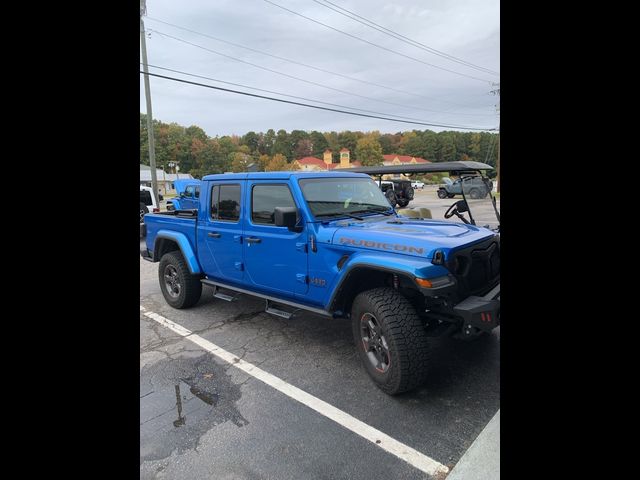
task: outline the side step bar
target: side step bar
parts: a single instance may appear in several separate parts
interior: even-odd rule
[[[214,291],[213,296],[216,298],[221,299],[225,301],[232,302],[238,299],[237,298],[237,297],[229,295],[226,294],[219,291],[219,287],[218,286],[214,286]]]
[[[208,279],[201,279],[202,283],[213,287],[217,290],[218,287],[264,299],[267,301],[266,312],[278,315],[275,311],[290,315],[282,318],[290,318],[291,314],[273,306],[274,305],[267,303],[270,302],[280,304],[311,312],[319,315],[333,318],[334,315],[325,310],[308,306],[287,300],[247,290],[230,285]]]
[[[273,315],[288,319],[292,317],[294,312],[288,312],[275,307],[273,305],[268,299],[265,299],[266,304],[265,307],[265,312]]]

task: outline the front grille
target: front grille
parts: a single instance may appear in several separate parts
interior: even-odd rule
[[[494,239],[489,240],[473,246],[454,252],[446,263],[447,268],[457,278],[461,298],[471,295],[482,294],[488,291],[498,283],[500,278],[500,243]]]

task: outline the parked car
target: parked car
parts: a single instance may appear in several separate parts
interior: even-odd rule
[[[200,186],[200,180],[194,179],[179,179],[174,181],[174,184],[178,197],[167,201],[167,211],[178,210],[182,210],[198,208],[199,204]]]
[[[203,284],[212,287],[215,299],[233,302],[240,293],[264,299],[267,313],[288,319],[301,309],[331,318],[347,318],[351,323],[355,347],[368,375],[381,390],[391,395],[414,389],[426,381],[432,337],[450,335],[470,339],[495,329],[500,323],[500,236],[491,230],[468,223],[401,217],[395,213],[377,184],[366,174],[342,172],[264,172],[204,176],[202,181],[199,209],[148,214],[144,218],[148,233],[141,257],[152,262],[159,262],[158,275],[160,289],[168,305],[181,310],[195,305],[200,300]],[[463,217],[470,207],[462,199],[451,206],[445,215]]]
[[[466,177],[464,181],[465,195],[472,199],[478,199],[485,198],[493,188],[493,182],[489,179],[478,176],[474,176],[472,177]],[[452,198],[456,195],[462,195],[462,184],[460,178],[453,181],[450,178],[446,177],[442,181],[446,184],[439,188],[437,192],[438,197],[442,199],[447,198]]]
[[[399,206],[402,208],[406,207],[414,197],[414,192],[410,181],[404,180],[394,180],[396,179],[388,181],[382,181],[382,183],[377,182],[385,196],[388,200],[392,207]]]
[[[423,183],[425,182],[416,181],[412,181],[411,184],[414,189],[423,189],[425,184]]]
[[[140,228],[140,235],[142,238],[145,234],[145,230],[143,216],[151,212],[156,213],[160,211],[158,206],[152,193],[153,191],[151,187],[144,186],[140,185],[140,208],[139,212]]]

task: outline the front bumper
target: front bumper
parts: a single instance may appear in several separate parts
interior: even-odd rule
[[[480,330],[489,332],[500,325],[500,283],[495,288],[482,297],[474,296],[470,296],[461,302],[455,305],[453,309],[456,315],[463,319],[463,331],[472,329],[467,327],[473,327]]]

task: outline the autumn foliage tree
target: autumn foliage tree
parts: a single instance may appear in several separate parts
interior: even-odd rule
[[[265,171],[280,171],[287,170],[287,166],[288,164],[287,160],[285,156],[281,154],[277,154],[273,156],[273,157],[266,166]]]
[[[469,159],[495,166],[497,161],[497,134],[485,132],[475,132],[416,130],[392,133],[352,131],[328,132],[294,130],[290,131],[269,129],[265,133],[250,131],[242,135],[208,136],[203,129],[195,125],[185,127],[176,123],[170,123],[154,120],[156,162],[159,168],[164,168],[170,171],[169,162],[175,162],[180,168],[180,173],[189,173],[198,178],[207,174],[231,171],[246,171],[251,163],[257,164],[257,170],[288,170],[295,168],[290,161],[307,156],[313,156],[322,159],[324,150],[330,149],[335,157],[342,148],[350,149],[352,161],[359,160],[365,165],[376,165],[382,161],[381,154],[394,154],[420,157],[435,162]],[[149,154],[146,115],[140,113],[140,164],[149,165]],[[277,161],[273,158],[280,153]]]

